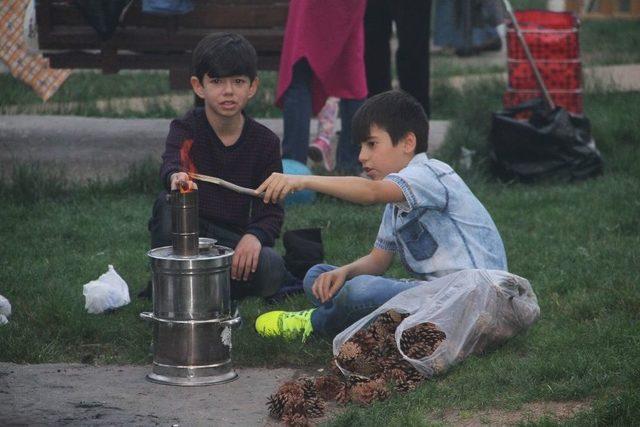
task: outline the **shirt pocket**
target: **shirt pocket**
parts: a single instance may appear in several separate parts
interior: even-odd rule
[[[422,261],[432,257],[438,248],[438,244],[426,227],[422,222],[417,219],[415,219],[402,226],[398,231],[400,239],[405,245],[415,260]]]

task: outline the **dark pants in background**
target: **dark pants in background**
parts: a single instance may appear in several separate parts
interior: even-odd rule
[[[256,272],[251,274],[248,281],[231,280],[231,299],[237,299],[250,296],[270,297],[275,294],[283,283],[291,282],[295,278],[286,270],[283,258],[271,247],[262,247]],[[171,245],[171,207],[167,199],[167,192],[163,191],[158,196],[154,204],[152,214],[148,224],[152,248]],[[234,249],[244,234],[239,230],[235,230],[230,227],[199,218],[199,236],[217,239],[217,244]]]
[[[390,40],[392,33],[392,21],[396,24],[398,47],[396,54],[396,63],[398,76],[401,89],[409,93],[421,103],[426,113],[430,115],[429,93],[430,81],[429,49],[431,10],[431,0],[368,0],[365,16],[365,62],[367,77],[367,84],[370,96],[392,89]]]

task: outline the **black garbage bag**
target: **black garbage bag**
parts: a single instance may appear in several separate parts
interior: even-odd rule
[[[591,125],[587,117],[570,115],[565,109],[557,107],[550,111],[546,109],[542,99],[535,99],[493,114],[491,131],[489,137],[490,151],[494,172],[502,179],[508,180],[517,179],[524,182],[533,182],[548,178],[572,181],[585,179],[603,173],[603,160],[591,135]],[[517,119],[516,114],[529,111],[532,113],[528,120]]]
[[[307,228],[309,229],[288,230],[283,235],[283,242],[286,252],[283,258],[288,271],[298,278],[303,279],[309,269],[315,265],[323,262],[324,254],[320,228]]]

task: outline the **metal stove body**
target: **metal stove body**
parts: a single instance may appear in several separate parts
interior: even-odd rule
[[[233,250],[227,247],[216,245],[214,239],[198,238],[198,219],[197,190],[186,192],[174,191],[170,194],[172,214],[172,245],[153,249],[148,252],[151,261],[153,294],[153,313],[143,312],[139,316],[153,322],[153,371],[146,376],[150,381],[171,385],[192,386],[207,385],[231,381],[237,377],[231,363],[231,328],[239,324],[241,320],[232,310],[230,296],[230,269]]]

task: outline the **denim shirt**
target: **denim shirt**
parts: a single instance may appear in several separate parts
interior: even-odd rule
[[[390,174],[384,178],[397,184],[404,194],[405,202],[387,204],[374,246],[383,250],[397,252],[406,269],[415,276],[425,281],[464,269],[491,269],[507,271],[507,262],[502,240],[491,216],[462,180],[449,165],[434,159],[429,159],[424,152],[415,156],[406,167],[397,173]]]

